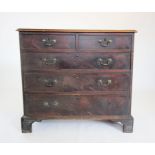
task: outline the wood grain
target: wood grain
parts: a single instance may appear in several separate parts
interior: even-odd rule
[[[57,74],[55,73],[54,75],[50,73],[25,73],[23,79],[24,77],[24,91],[31,92],[45,92],[43,93],[50,92],[72,92],[81,91],[82,94],[82,91],[110,91],[108,90],[117,91],[124,91],[128,90],[130,84],[129,80],[131,76],[127,73],[93,73],[87,73],[89,74],[83,73],[78,73],[72,74],[68,73],[62,74],[63,73]],[[110,84],[108,84],[108,80],[110,80]]]
[[[43,114],[48,117],[49,116],[57,116],[55,115],[62,116],[76,115],[80,116],[87,115],[91,117],[91,116],[96,115],[127,115],[129,114],[128,107],[129,105],[127,101],[129,96],[125,95],[102,95],[94,96],[96,95],[88,96],[83,95],[79,96],[60,96],[48,94],[49,95],[42,94],[38,94],[34,95],[30,94],[26,94],[25,97],[25,104],[26,102],[25,109],[26,109],[25,113],[27,116],[32,115],[30,116],[37,115],[43,115]]]
[[[132,80],[133,64],[134,36],[135,30],[92,30],[52,29],[18,29],[20,36],[21,65],[22,71],[23,94],[24,108],[24,115],[21,120],[22,128],[22,132],[26,133],[28,132],[32,132],[32,123],[44,119],[82,119],[103,120],[118,121],[122,123],[123,127],[123,132],[133,132],[133,118],[131,115]],[[55,44],[50,46],[43,42],[43,39],[49,40],[56,40]],[[103,61],[97,61],[99,57],[105,60]],[[56,84],[50,81],[56,78]],[[113,63],[108,63],[110,57]],[[52,58],[56,58],[56,61],[51,61]],[[106,82],[111,80],[110,85]],[[100,43],[99,40],[103,40]]]
[[[18,28],[17,31],[22,32],[58,32],[56,33],[62,32],[60,33],[66,32],[64,33],[68,32],[83,33],[81,32],[89,33],[87,32],[94,33],[92,32],[97,33],[101,33],[103,32],[106,33],[104,32],[109,33],[116,33],[114,32],[119,33],[134,33],[138,31],[134,30],[130,29],[132,30],[101,30],[97,29],[99,30],[95,29],[97,30],[87,29],[41,29],[25,28]]]
[[[38,53],[30,52],[28,53],[23,53],[22,55],[23,67],[24,71],[37,71],[41,70],[43,71],[55,69],[102,69],[100,70],[105,69],[103,70],[110,69],[130,69],[130,54],[128,53],[123,53],[97,52],[93,53],[93,52],[83,52],[75,53],[77,52],[69,53],[67,54],[63,52],[53,53]],[[103,60],[105,61],[105,65],[101,63],[99,63],[99,59]],[[110,59],[112,60],[111,64],[107,65],[106,62],[107,64],[108,59]],[[51,63],[53,62],[54,59],[55,61],[55,63]],[[44,61],[45,59],[46,61],[46,62]]]

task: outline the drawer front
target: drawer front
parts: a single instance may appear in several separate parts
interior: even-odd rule
[[[21,48],[24,49],[34,49],[43,50],[62,49],[71,49],[75,48],[75,37],[74,35],[70,35],[56,34],[58,35],[54,34],[49,35],[45,34],[46,35],[35,34],[29,35],[31,34],[27,35],[22,35],[21,38]]]
[[[98,96],[92,95],[93,96],[87,95],[81,95],[83,96],[75,95],[71,96],[67,95],[51,95],[39,94],[35,95],[27,94],[25,96],[25,109],[26,115],[46,115],[44,116],[51,115],[112,115],[125,115],[129,113],[129,103],[128,96],[126,95],[96,95]]]
[[[47,73],[33,73],[35,74],[28,73],[24,74],[24,90],[30,92],[64,92],[83,91],[100,91],[119,90],[128,90],[130,82],[129,77],[129,73],[82,73],[72,74],[68,72],[68,73],[61,74]]]
[[[104,49],[108,48],[117,49],[130,49],[132,44],[132,40],[131,36],[112,35],[91,35],[93,36],[89,35],[82,35],[80,36],[79,37],[79,48],[82,49]]]
[[[22,54],[23,68],[23,69],[28,71],[31,70],[41,70],[60,69],[129,69],[130,67],[130,57],[129,53],[95,53],[91,52],[87,53],[76,52],[76,53],[30,53],[26,53]]]

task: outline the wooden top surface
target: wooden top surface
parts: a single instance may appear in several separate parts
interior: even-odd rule
[[[22,32],[56,32],[60,33],[59,32],[63,33],[68,32],[73,33],[71,32],[75,33],[73,32],[81,33],[85,33],[89,32],[94,33],[134,33],[138,31],[134,30],[99,30],[95,29],[97,30],[87,29],[32,29],[28,28],[30,29],[23,28],[19,28],[18,30],[17,28],[17,31]]]

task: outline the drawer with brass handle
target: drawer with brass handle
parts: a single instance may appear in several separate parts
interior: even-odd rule
[[[132,48],[131,43],[132,43],[132,39],[131,36],[126,35],[128,36],[123,35],[123,36],[115,34],[114,36],[114,34],[110,35],[104,35],[106,34],[100,35],[94,34],[90,35],[92,34],[87,35],[81,34],[79,37],[79,48],[82,49],[105,49],[103,48],[108,49],[130,49]]]
[[[77,115],[81,116],[81,117],[86,115],[90,116],[97,115],[111,115],[109,114],[118,115],[127,115],[129,112],[128,108],[130,104],[126,101],[128,98],[128,96],[124,94],[120,95],[116,95],[112,94],[108,95],[85,95],[81,96],[75,95],[69,96],[71,95],[55,95],[47,94],[49,95],[41,94],[25,94],[26,109],[26,113],[28,116],[32,116],[39,115],[40,117],[44,117],[48,116],[51,117],[55,115]]]
[[[130,69],[130,54],[128,53],[108,53],[98,52],[94,53],[92,52],[86,53],[78,52],[76,52],[71,53],[26,53],[22,54],[23,65],[23,69],[26,71],[37,70],[41,70],[60,69]]]
[[[108,91],[112,90],[119,91],[129,90],[129,86],[130,84],[129,79],[130,77],[128,73],[87,73],[89,74],[83,73],[72,74],[68,72],[69,73],[63,74],[56,74],[55,72],[54,76],[52,73],[32,73],[34,74],[29,73],[25,73],[24,78],[24,90],[27,92],[65,92],[84,91]]]
[[[20,43],[21,41],[21,48],[24,49],[32,49],[43,50],[47,50],[51,49],[49,50],[60,49],[74,49],[75,47],[75,37],[74,35],[64,34],[43,34],[45,35],[41,34],[24,34],[26,35],[22,35],[21,38]]]

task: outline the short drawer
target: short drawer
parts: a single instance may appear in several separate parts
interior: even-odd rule
[[[52,73],[48,72],[50,73],[25,73],[24,76],[24,90],[28,92],[65,92],[84,91],[101,91],[118,90],[122,91],[124,90],[128,90],[130,85],[130,79],[129,81],[130,74],[128,73],[73,73],[75,74],[68,72],[62,74],[60,73]]]
[[[64,116],[71,115],[91,115],[89,116],[98,115],[125,115],[129,113],[129,97],[126,95],[111,95],[113,94],[107,95],[81,95],[83,96],[77,95],[71,95],[73,96],[66,95],[38,94],[26,94],[24,95],[25,101],[25,114],[28,116],[44,115],[45,117],[48,116],[60,115]]]
[[[25,34],[21,35],[21,37],[20,44],[22,49],[33,49],[44,50],[61,49],[71,49],[75,48],[75,35],[66,34],[62,35],[64,34]]]
[[[23,69],[26,71],[35,70],[41,70],[60,69],[130,69],[130,54],[128,53],[108,53],[99,52],[101,53],[95,52],[97,53],[89,52],[85,53],[79,52],[74,52],[72,53],[26,53],[22,54]]]
[[[128,36],[122,35],[123,36],[119,35],[80,35],[79,38],[79,48],[82,49],[130,49],[132,44],[132,37],[127,35]]]

